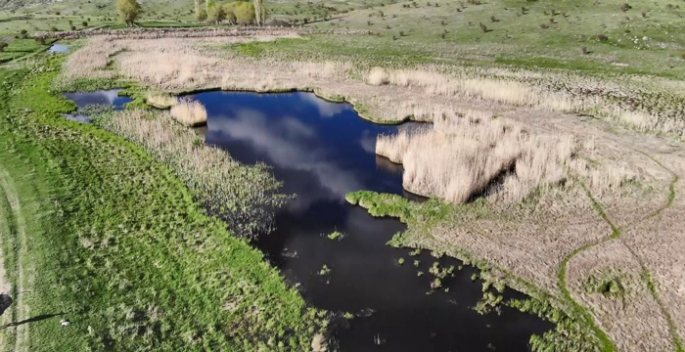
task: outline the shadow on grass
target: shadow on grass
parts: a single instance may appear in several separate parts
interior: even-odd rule
[[[46,314],[33,317],[22,321],[14,322],[1,326],[0,329],[4,329],[21,325],[29,323],[36,322],[44,320],[63,315],[68,314],[65,312],[61,312],[63,313],[51,314]]]

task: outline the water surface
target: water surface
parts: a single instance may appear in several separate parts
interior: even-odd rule
[[[75,102],[77,106],[81,109],[89,105],[108,105],[112,106],[116,109],[124,109],[125,105],[133,100],[127,96],[120,96],[119,93],[124,89],[113,89],[111,90],[104,90],[89,92],[65,93],[64,96],[69,99]]]
[[[69,48],[67,45],[55,43],[55,44],[52,45],[48,50],[49,53],[58,54],[69,53]]]
[[[107,105],[112,106],[117,110],[125,109],[125,104],[133,100],[127,96],[119,96],[119,93],[124,89],[114,89],[112,90],[105,90],[90,92],[64,93],[64,96],[77,104],[78,110],[74,113],[64,115],[66,119],[73,121],[84,123],[90,123],[92,122],[90,117],[82,111],[86,106],[93,105]]]
[[[284,192],[297,194],[297,199],[276,214],[276,232],[260,237],[257,244],[283,273],[288,281],[299,286],[305,298],[314,306],[336,312],[349,312],[360,316],[340,325],[336,334],[343,351],[513,351],[525,351],[532,333],[540,334],[551,328],[550,324],[535,317],[505,307],[500,314],[479,315],[472,308],[482,296],[481,283],[471,281],[471,275],[477,271],[469,267],[455,271],[454,277],[443,280],[443,289],[431,291],[429,268],[437,260],[442,266],[461,265],[456,259],[436,259],[426,252],[411,258],[407,249],[395,249],[385,245],[394,234],[406,228],[398,220],[373,218],[363,209],[347,204],[343,198],[351,191],[364,190],[403,194],[401,167],[375,155],[375,139],[378,134],[396,132],[397,128],[412,128],[375,125],[360,119],[350,105],[325,102],[309,93],[268,94],[207,92],[190,96],[204,103],[208,112],[206,143],[226,149],[235,159],[245,163],[264,162],[273,166],[276,177],[284,181]],[[329,240],[326,235],[337,230],[346,236],[340,241]],[[319,275],[324,265],[331,270],[328,275]],[[402,266],[398,262],[400,257],[406,261]],[[417,268],[414,260],[421,261]],[[512,291],[506,295],[518,295]]]

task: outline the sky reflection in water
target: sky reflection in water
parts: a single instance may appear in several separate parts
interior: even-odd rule
[[[436,260],[445,266],[459,266],[460,262],[449,258],[435,259],[425,251],[418,257],[410,257],[407,249],[394,249],[385,244],[394,234],[406,228],[396,219],[374,219],[364,210],[344,202],[346,193],[364,189],[403,195],[401,167],[374,155],[377,134],[396,132],[398,127],[375,125],[360,119],[350,105],[325,102],[308,93],[268,94],[209,92],[195,95],[207,108],[209,117],[206,135],[206,143],[224,148],[236,159],[245,163],[264,162],[273,166],[276,177],[285,182],[284,192],[297,194],[297,199],[276,215],[277,231],[260,239],[258,245],[291,283],[299,283],[304,296],[314,306],[333,311],[359,314],[370,309],[373,313],[370,317],[353,319],[349,328],[341,328],[337,333],[343,351],[490,351],[493,346],[499,351],[525,351],[530,334],[545,332],[551,325],[531,316],[505,308],[502,317],[495,314],[479,315],[472,308],[482,296],[480,283],[470,281],[475,269],[466,267],[443,282],[449,293],[442,290],[431,292],[429,268]],[[325,236],[335,230],[345,233],[344,239],[334,242]],[[321,276],[317,274],[324,264],[331,269],[330,275]],[[378,337],[385,342],[381,347],[373,343]],[[397,264],[400,257],[405,259],[405,265]],[[413,266],[413,260],[420,260],[418,267]],[[506,296],[517,296],[513,291]]]

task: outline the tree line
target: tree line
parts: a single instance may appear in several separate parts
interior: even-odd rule
[[[247,25],[251,24],[262,25],[264,24],[268,15],[262,0],[239,0],[221,4],[218,3],[214,0],[194,0],[194,11],[196,20],[217,23],[226,22],[230,24],[236,24]],[[121,20],[128,26],[133,26],[135,21],[142,12],[142,8],[137,0],[117,0],[116,6]]]

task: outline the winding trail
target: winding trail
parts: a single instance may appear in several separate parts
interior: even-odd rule
[[[562,261],[558,276],[560,288],[565,298],[571,303],[573,307],[590,326],[602,343],[602,352],[609,352],[616,351],[616,347],[607,334],[600,329],[591,313],[572,297],[566,278],[569,262],[580,253],[613,240],[620,240],[623,231],[612,221],[599,201],[593,196],[591,191],[581,179],[574,177],[581,185],[597,211],[612,229],[611,235],[578,248],[565,257]],[[640,265],[642,272],[642,278],[645,282],[652,296],[660,307],[662,313],[668,322],[670,334],[677,352],[685,352],[682,339],[678,333],[675,321],[658,294],[655,284],[647,267],[642,260],[628,244],[621,242],[627,249]],[[681,180],[678,175],[648,154],[638,151],[653,161],[673,176],[669,188],[669,195],[667,203],[654,212],[643,219],[630,223],[627,227],[632,227],[642,222],[660,215],[673,205],[676,195],[675,185]]]
[[[12,308],[14,321],[23,321],[30,318],[30,310],[26,300],[25,293],[27,292],[26,281],[26,275],[22,261],[23,255],[27,249],[27,241],[26,224],[19,195],[9,172],[0,166],[0,188],[2,188],[9,210],[8,214],[4,214],[4,220],[9,220],[9,237],[4,237],[3,241],[9,238],[13,238],[15,251],[13,258],[15,272],[13,285],[12,296],[14,302]],[[14,327],[15,330],[14,351],[28,351],[29,347],[29,324],[21,324]],[[11,344],[5,344],[6,347]]]

